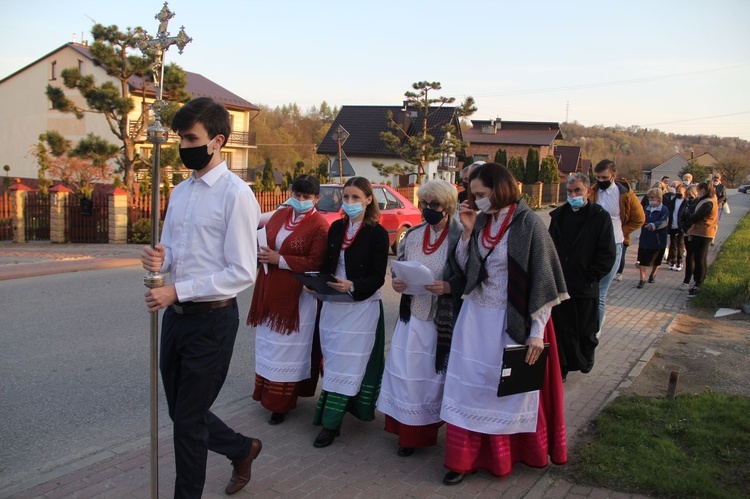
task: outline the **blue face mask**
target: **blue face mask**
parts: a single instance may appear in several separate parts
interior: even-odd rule
[[[585,205],[585,200],[583,196],[572,197],[568,196],[567,201],[573,209],[578,209]]]
[[[362,203],[349,203],[343,202],[342,205],[343,210],[347,216],[351,219],[353,219],[360,215],[364,210]]]
[[[300,214],[309,212],[314,206],[313,200],[300,201],[292,196],[286,203],[293,208],[296,212]]]

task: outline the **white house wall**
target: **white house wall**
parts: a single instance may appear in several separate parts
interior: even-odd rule
[[[62,71],[67,68],[78,67],[79,61],[83,61],[84,74],[94,73],[97,85],[108,79],[112,80],[101,68],[95,67],[91,61],[69,47],[65,47],[29,67],[0,84],[0,151],[0,162],[11,166],[9,175],[15,177],[33,178],[37,176],[38,166],[34,157],[28,153],[30,148],[38,142],[39,135],[49,130],[56,130],[75,144],[89,133],[94,133],[111,142],[116,144],[117,140],[102,115],[87,113],[80,121],[73,115],[53,110],[45,94],[47,84],[62,87],[66,95],[78,105],[85,107],[85,101],[78,91],[64,88],[62,77]],[[56,80],[51,80],[51,64],[54,60],[56,63]]]

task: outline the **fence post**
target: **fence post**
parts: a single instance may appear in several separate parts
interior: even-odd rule
[[[67,204],[68,197],[72,190],[60,184],[49,189],[50,195],[50,239],[51,243],[66,243],[66,217],[65,208]]]
[[[13,241],[16,243],[26,243],[25,226],[25,201],[28,193],[32,189],[20,182],[20,179],[16,179],[16,183],[10,186],[8,190],[11,191],[12,203],[13,233]]]
[[[538,181],[532,186],[532,191],[537,198],[537,206],[535,207],[539,208],[542,206],[543,184],[542,182]]]
[[[108,244],[122,244],[127,243],[128,221],[128,193],[124,190],[120,188],[116,188],[108,195]]]

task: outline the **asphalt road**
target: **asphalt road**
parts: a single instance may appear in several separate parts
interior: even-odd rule
[[[4,281],[0,281],[0,302],[2,306],[2,321],[0,327],[0,477],[0,488],[118,445],[147,437],[149,432],[149,316],[143,303],[143,270],[137,266],[116,269],[96,270]],[[220,415],[222,405],[249,396],[253,388],[254,342],[253,329],[244,325],[252,291],[252,287],[239,296],[241,325],[229,374],[214,408]],[[398,308],[398,295],[391,289],[389,276],[383,289],[386,314],[386,338],[389,343]],[[171,426],[162,392],[159,399],[160,435],[171,434]]]

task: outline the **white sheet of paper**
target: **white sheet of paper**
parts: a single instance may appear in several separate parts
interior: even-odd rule
[[[434,284],[435,280],[432,275],[431,271],[421,263],[414,261],[405,261],[391,260],[391,265],[396,277],[404,281],[407,286],[403,293],[410,295],[416,295],[431,294],[423,286]]]
[[[262,246],[268,246],[267,239],[266,228],[264,227],[257,230],[257,237],[259,248]],[[268,264],[263,262],[264,273],[268,274]]]

